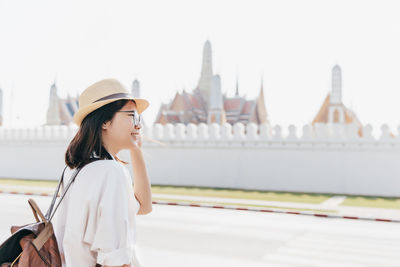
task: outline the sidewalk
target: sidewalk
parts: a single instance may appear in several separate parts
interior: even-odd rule
[[[201,204],[219,205],[243,208],[266,208],[281,211],[290,211],[294,212],[298,211],[313,212],[320,214],[328,214],[340,216],[351,217],[378,218],[383,219],[400,220],[400,209],[376,208],[349,206],[343,206],[339,205],[347,198],[344,196],[334,196],[319,204],[292,202],[270,201],[245,199],[218,197],[210,197],[170,194],[162,194],[152,193],[153,201],[159,202],[172,203]],[[54,195],[55,187],[25,186],[0,184],[0,189],[1,193],[8,193],[13,192],[23,194],[45,194],[50,196]]]

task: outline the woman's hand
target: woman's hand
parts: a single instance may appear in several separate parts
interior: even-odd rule
[[[131,133],[131,145],[130,149],[133,150],[140,150],[142,146],[142,134],[141,136],[140,132],[133,132],[135,133]]]

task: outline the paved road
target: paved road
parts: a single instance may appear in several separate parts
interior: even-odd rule
[[[299,266],[396,266],[400,266],[400,224],[394,223],[319,218],[295,215],[262,213],[255,212],[173,206],[153,205],[153,213],[143,216],[138,216],[138,240],[139,252],[145,267],[187,267],[222,266],[220,267]],[[14,224],[21,224],[33,222],[33,216],[27,202],[29,196],[0,194],[0,239],[1,243],[9,234],[9,225]],[[43,210],[47,209],[50,201],[49,197],[33,196]]]

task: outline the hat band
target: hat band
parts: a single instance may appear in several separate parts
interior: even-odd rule
[[[101,98],[96,100],[97,101],[91,102],[93,103],[97,103],[95,102],[106,100],[119,98],[124,97],[131,97],[133,98],[131,94],[125,93],[115,93],[117,94],[112,94]]]

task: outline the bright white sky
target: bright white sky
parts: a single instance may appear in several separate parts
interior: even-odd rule
[[[75,95],[97,80],[109,77],[117,78],[130,88],[131,83],[136,77],[140,80],[142,97],[148,98],[151,104],[144,114],[146,121],[153,122],[161,102],[169,102],[177,90],[187,89],[192,92],[199,79],[203,44],[208,39],[212,42],[214,72],[221,74],[222,90],[233,96],[237,75],[239,80],[240,93],[252,99],[259,93],[261,74],[264,76],[265,99],[270,121],[274,124],[302,126],[312,120],[330,88],[331,80],[331,68],[338,63],[343,71],[343,102],[355,111],[363,124],[370,123],[376,128],[386,122],[395,134],[400,123],[400,18],[398,1],[343,1],[291,1],[287,0],[267,1],[222,1],[218,0],[180,1],[62,1],[12,1],[0,0],[0,85],[4,92],[4,115],[5,125],[24,126],[39,125],[45,122],[50,87],[56,75],[60,96]]]

